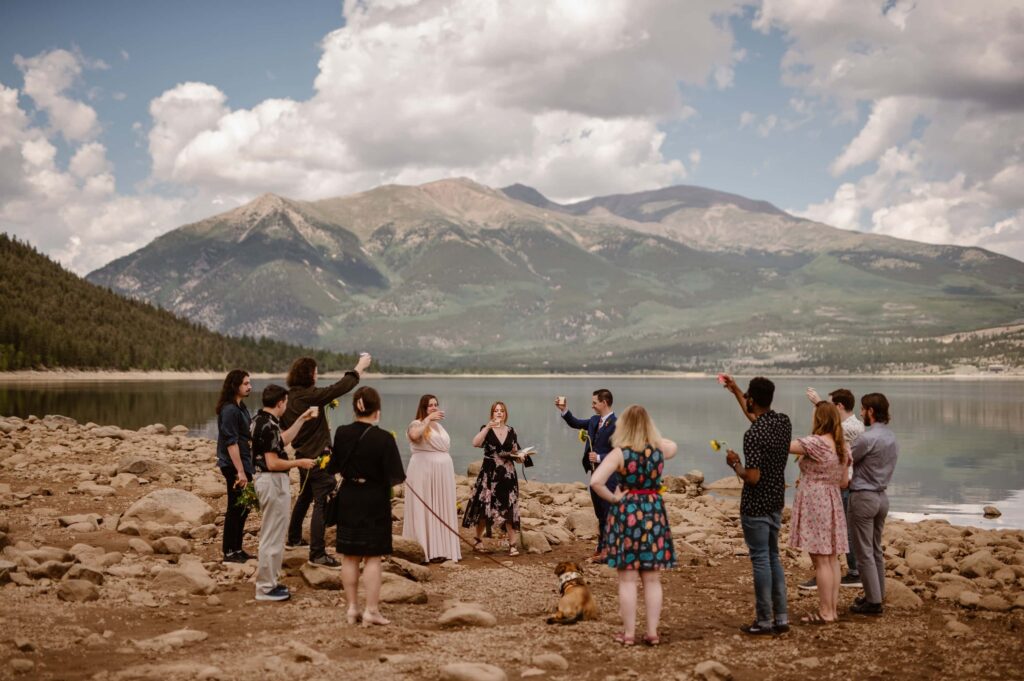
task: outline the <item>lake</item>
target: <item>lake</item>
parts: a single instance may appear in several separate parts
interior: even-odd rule
[[[1024,527],[1024,381],[1008,380],[817,379],[787,378],[776,380],[775,409],[790,414],[796,437],[810,432],[811,406],[803,392],[811,384],[823,395],[838,387],[848,387],[858,396],[875,391],[886,393],[892,405],[892,427],[900,441],[901,457],[889,492],[892,512],[907,519],[946,518],[955,523],[989,527]],[[482,451],[470,447],[470,439],[487,420],[491,401],[505,400],[522,445],[534,445],[540,450],[527,477],[550,482],[585,480],[580,463],[582,448],[575,431],[564,425],[553,405],[555,395],[566,395],[576,416],[590,416],[590,392],[603,386],[613,391],[617,412],[634,402],[646,406],[664,434],[680,443],[680,454],[668,464],[667,473],[679,475],[698,468],[709,482],[730,475],[723,456],[712,452],[707,441],[716,437],[739,451],[747,423],[732,397],[712,379],[626,378],[523,378],[435,377],[373,379],[367,382],[381,391],[384,404],[381,426],[397,432],[407,460],[409,451],[401,433],[413,418],[420,394],[437,394],[447,415],[444,424],[453,438],[452,454],[459,473]],[[187,425],[195,436],[216,437],[213,413],[220,381],[149,381],[133,382],[75,381],[0,385],[0,416],[62,414],[79,420],[134,429],[154,423]],[[329,415],[335,425],[351,421],[351,401],[343,396],[340,408]],[[1004,515],[996,520],[983,519],[980,508],[988,503],[998,506]],[[251,410],[259,408],[258,392],[272,380],[254,380],[254,392],[247,402]],[[791,463],[786,474],[790,484],[796,478],[797,467]]]

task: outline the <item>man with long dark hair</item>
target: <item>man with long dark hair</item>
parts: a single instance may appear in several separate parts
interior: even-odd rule
[[[371,362],[371,356],[363,352],[353,370],[348,371],[339,381],[325,388],[317,388],[318,368],[316,360],[311,357],[298,358],[293,363],[287,377],[289,398],[286,410],[281,419],[281,427],[286,430],[310,407],[319,407],[318,416],[305,422],[292,442],[298,459],[314,459],[331,452],[331,438],[326,411],[330,403],[354,388],[360,380],[360,374],[368,368]],[[319,466],[308,470],[300,470],[300,493],[296,500],[289,523],[287,544],[291,547],[307,545],[302,538],[303,521],[311,503],[313,507],[310,529],[309,563],[339,569],[340,563],[326,553],[325,536],[325,509],[327,496],[335,485],[334,476]]]
[[[248,372],[239,369],[229,371],[224,380],[216,408],[218,429],[217,448],[217,464],[227,484],[227,506],[222,536],[223,561],[244,563],[252,557],[242,549],[242,541],[248,510],[236,504],[240,494],[253,477],[254,467],[252,459],[250,434],[251,416],[243,400],[251,393],[251,384]]]

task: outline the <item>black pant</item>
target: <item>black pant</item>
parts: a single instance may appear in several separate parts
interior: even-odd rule
[[[313,504],[310,532],[310,560],[325,555],[325,515],[326,497],[336,484],[334,476],[318,467],[308,470],[300,469],[300,484],[301,492],[296,499],[292,512],[288,530],[288,544],[297,544],[301,541],[303,521],[311,503]]]
[[[234,486],[237,479],[237,473],[235,468],[220,468],[227,485],[227,507],[222,536],[222,548],[225,556],[241,550],[245,524],[248,513],[248,508],[242,508],[236,504],[243,488]]]

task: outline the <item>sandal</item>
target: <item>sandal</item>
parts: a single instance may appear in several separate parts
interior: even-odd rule
[[[508,555],[511,557],[515,557],[520,555],[520,554],[519,550],[514,546],[509,547],[509,551]]]
[[[478,552],[482,551],[483,547],[483,540],[479,537],[474,537],[472,547],[474,552]]]
[[[821,616],[819,612],[813,612],[804,617],[800,620],[802,624],[816,626],[823,626],[834,623],[834,620],[827,620]]]
[[[651,636],[645,634],[642,639],[642,641],[646,646],[653,647],[660,645],[660,639],[657,635]]]
[[[613,641],[625,647],[633,646],[635,644],[635,640],[633,636],[626,636],[624,632],[620,632],[613,637]]]

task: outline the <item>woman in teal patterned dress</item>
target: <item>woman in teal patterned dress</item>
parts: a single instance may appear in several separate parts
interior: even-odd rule
[[[638,578],[643,582],[647,632],[643,638],[645,645],[659,645],[658,626],[662,604],[662,589],[659,570],[675,567],[675,556],[665,504],[660,493],[661,479],[665,460],[672,458],[678,449],[676,443],[662,437],[643,406],[633,405],[626,409],[618,420],[611,444],[615,446],[592,475],[591,489],[611,504],[607,527],[608,565],[617,569],[620,614],[623,621],[623,631],[615,637],[615,641],[625,646],[633,646],[636,617]],[[606,480],[617,471],[622,484],[613,493],[605,487]]]

